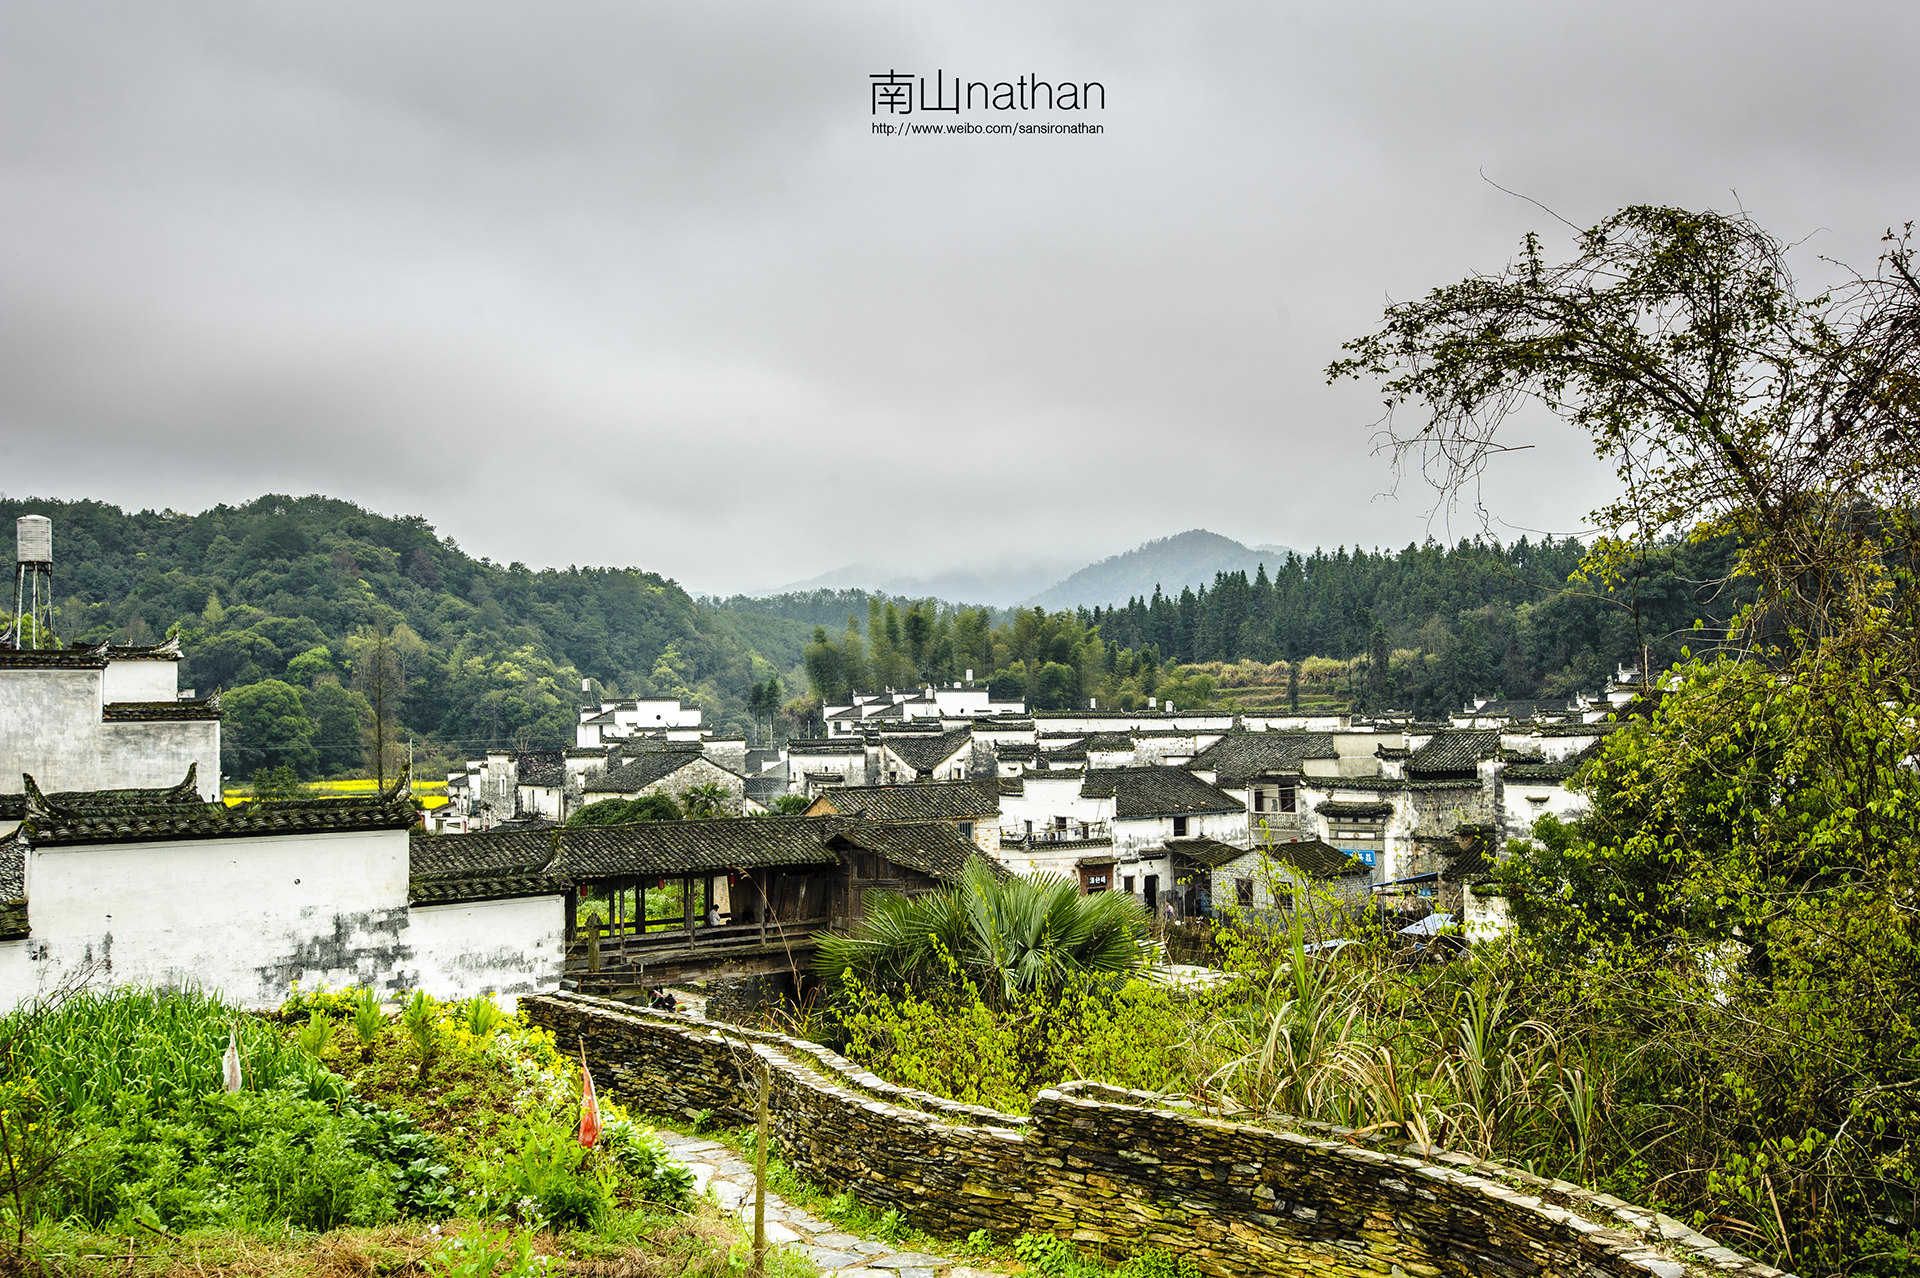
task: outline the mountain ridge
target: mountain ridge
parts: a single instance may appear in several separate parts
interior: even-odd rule
[[[1133,549],[1089,565],[1020,602],[1021,607],[1063,608],[1120,606],[1135,597],[1147,599],[1157,587],[1169,596],[1177,596],[1182,590],[1211,584],[1219,572],[1246,571],[1250,576],[1263,564],[1271,571],[1297,553],[1289,547],[1273,544],[1252,547],[1205,529],[1194,529],[1146,542]]]

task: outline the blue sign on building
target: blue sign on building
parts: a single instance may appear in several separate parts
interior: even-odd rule
[[[1376,852],[1370,849],[1340,849],[1359,859],[1370,868],[1376,865]]]

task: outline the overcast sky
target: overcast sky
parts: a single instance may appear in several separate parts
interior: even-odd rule
[[[1912,160],[1920,6],[1708,4],[1065,4],[583,3],[180,3],[0,2],[0,491],[192,510],[272,492],[329,493],[387,513],[420,513],[473,553],[536,564],[636,563],[708,592],[771,587],[861,560],[915,573],[1087,560],[1195,526],[1253,543],[1398,545],[1427,534],[1428,493],[1392,480],[1370,448],[1373,388],[1324,385],[1320,369],[1392,299],[1505,263],[1523,233],[1557,224],[1481,175],[1586,225],[1634,201],[1745,208],[1816,253],[1870,266],[1882,228],[1920,214],[1920,168]],[[1099,80],[1104,111],[971,113],[969,121],[1097,122],[1101,135],[875,136],[868,75],[889,70],[981,80]],[[1513,530],[1577,531],[1608,483],[1583,441],[1543,422],[1487,488],[1487,504]]]

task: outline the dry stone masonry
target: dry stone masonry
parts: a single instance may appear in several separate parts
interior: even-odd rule
[[[1326,1278],[1435,1278],[1565,1276],[1784,1278],[1780,1271],[1729,1251],[1671,1219],[1570,1184],[1451,1154],[1414,1157],[1411,1149],[1355,1140],[1338,1128],[1278,1130],[1212,1119],[1152,1095],[1079,1082],[1041,1092],[1026,1119],[897,1087],[816,1044],[570,993],[522,1000],[530,1018],[554,1032],[564,1052],[582,1045],[603,1081],[638,1109],[690,1117],[705,1110],[730,1123],[749,1121],[756,1063],[771,1072],[774,1139],[783,1158],[803,1177],[902,1213],[911,1224],[935,1235],[958,1238],[980,1228],[1002,1237],[1046,1231],[1114,1255],[1156,1248],[1190,1259],[1208,1275],[1298,1274]]]

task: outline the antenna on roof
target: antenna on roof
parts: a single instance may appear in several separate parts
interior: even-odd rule
[[[48,646],[56,646],[52,630],[52,585],[51,520],[44,515],[19,516],[16,526],[17,545],[12,640],[14,649],[41,648],[43,637]]]

